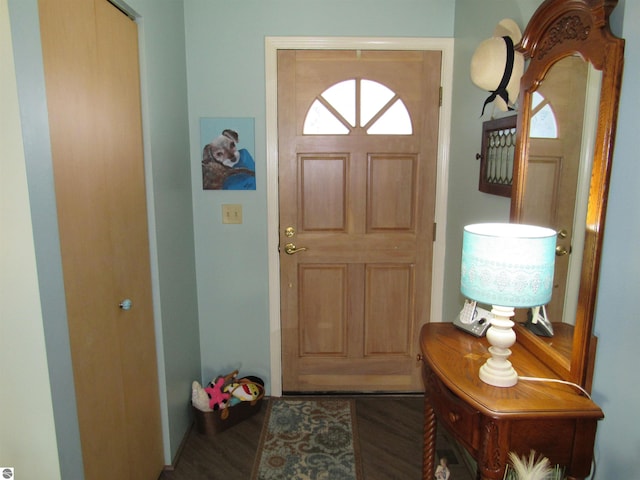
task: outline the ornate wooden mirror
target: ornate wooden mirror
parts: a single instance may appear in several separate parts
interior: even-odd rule
[[[518,341],[535,354],[561,377],[590,389],[596,341],[592,332],[610,174],[622,73],[624,41],[614,36],[609,29],[609,16],[618,0],[545,0],[532,16],[518,48],[529,62],[521,82],[511,210],[511,221],[548,226],[558,231],[558,238],[553,300],[547,307],[547,315],[554,325],[554,337],[539,337],[518,325]]]

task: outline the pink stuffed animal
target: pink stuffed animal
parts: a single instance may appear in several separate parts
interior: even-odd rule
[[[225,377],[219,377],[213,382],[212,382],[204,389],[209,397],[209,407],[213,410],[217,410],[226,408],[231,394],[223,392],[223,388],[225,381]]]

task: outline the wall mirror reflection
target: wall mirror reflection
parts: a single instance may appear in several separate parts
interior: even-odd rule
[[[561,323],[555,331],[559,338],[566,337],[564,341],[556,340],[555,345],[570,356],[572,334],[577,311],[577,303],[584,238],[588,193],[596,130],[597,108],[602,74],[577,55],[571,55],[564,58],[553,65],[537,89],[531,95],[528,165],[526,179],[527,188],[524,194],[521,217],[522,222],[549,227],[558,232],[553,298],[546,308],[548,319],[554,323]]]

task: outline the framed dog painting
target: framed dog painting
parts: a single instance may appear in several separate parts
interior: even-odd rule
[[[256,190],[255,171],[255,163],[253,158],[254,144],[254,118],[201,118],[200,125],[202,156],[202,177],[204,190]]]

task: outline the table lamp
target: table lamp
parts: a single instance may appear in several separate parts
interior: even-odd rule
[[[491,326],[485,334],[490,344],[489,351],[491,356],[480,369],[479,375],[481,380],[488,384],[499,387],[510,387],[517,383],[519,377],[508,359],[511,354],[510,347],[514,344],[516,337],[511,318],[514,314],[514,308],[528,308],[547,304],[551,298],[553,283],[556,237],[556,232],[552,229],[530,225],[502,223],[471,224],[464,228],[461,273],[461,293],[469,299],[492,306]]]

